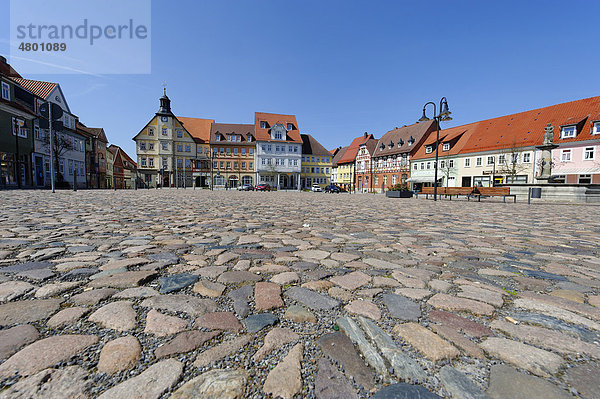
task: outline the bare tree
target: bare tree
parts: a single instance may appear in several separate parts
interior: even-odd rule
[[[514,181],[515,177],[516,176],[524,172],[532,163],[523,163],[523,154],[524,152],[517,144],[514,140],[511,146],[500,153],[498,161],[496,165],[496,173],[499,174],[506,175],[508,180]]]
[[[54,160],[54,170],[58,181],[64,181],[64,177],[59,171],[59,160],[66,152],[74,150],[75,148],[72,137],[58,132],[53,132],[54,138],[53,142]],[[41,140],[44,147],[50,152],[50,144],[51,142],[49,134],[44,134]]]
[[[450,175],[455,172],[457,171],[456,164],[455,164],[457,160],[451,159],[452,160],[446,159],[442,160],[440,160],[440,162],[438,170],[445,176],[446,186],[447,188]]]

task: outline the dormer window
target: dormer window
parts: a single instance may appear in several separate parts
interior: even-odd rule
[[[398,146],[400,147],[404,145],[404,143],[403,139],[400,139],[398,142]]]
[[[574,138],[576,135],[576,126],[566,126],[561,128],[561,139],[572,138]]]
[[[182,130],[177,130],[177,137],[179,138],[183,138],[183,134]]]
[[[291,123],[287,123],[287,129],[288,131],[293,130],[293,124]]]
[[[148,136],[154,136],[154,129],[152,128],[148,128]]]
[[[7,83],[3,82],[1,84],[2,88],[1,89],[2,93],[1,94],[2,98],[8,101],[10,101],[10,87]]]
[[[597,121],[593,123],[592,134],[597,135],[595,134],[600,134],[600,121]]]
[[[216,134],[215,137],[215,141],[221,141],[221,139],[220,134]]]
[[[415,140],[411,135],[408,141],[408,145],[411,146],[414,144]]]
[[[250,142],[252,141],[252,137],[249,133],[247,136],[247,141]]]
[[[382,143],[380,146],[380,151],[383,151],[385,149],[385,145]]]
[[[390,149],[393,148],[394,144],[391,140],[389,144],[388,145],[388,146]]]
[[[282,140],[282,133],[280,132],[275,132],[274,135],[275,140]]]
[[[260,127],[263,128],[268,128],[268,125],[266,121],[260,121]]]
[[[429,154],[433,152],[433,147],[431,146],[426,146],[426,154]]]
[[[444,143],[443,146],[443,151],[449,151],[450,149],[450,143]]]

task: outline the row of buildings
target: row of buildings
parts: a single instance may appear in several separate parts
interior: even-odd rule
[[[176,116],[171,109],[171,102],[165,91],[160,100],[159,109],[133,139],[136,143],[138,171],[146,187],[167,187],[234,188],[244,184],[255,186],[264,182],[278,189],[298,190],[311,187],[316,184],[322,187],[329,184],[333,155],[309,134],[301,134],[296,117],[289,115],[255,112],[254,123],[247,124],[218,123],[214,120]]]
[[[104,129],[85,126],[71,110],[59,84],[55,83],[25,79],[0,55],[0,188],[18,187],[39,188],[46,188],[51,186],[51,144],[48,121],[42,117],[41,108],[44,103],[56,104],[62,111],[62,117],[53,123],[53,138],[55,182],[57,187],[63,188],[76,186],[82,188],[133,188],[136,180],[136,163],[118,146],[109,144]]]
[[[440,130],[437,141],[437,122],[433,120],[392,129],[378,139],[367,133],[354,139],[349,146],[337,148],[331,151],[333,158],[331,182],[348,190],[363,192],[382,192],[399,183],[415,190],[434,184],[436,144],[438,142],[438,186],[454,187],[488,186],[504,184],[530,184],[541,183],[542,153],[545,132],[550,131],[552,176],[548,182],[556,184],[600,184],[600,97],[593,97]]]

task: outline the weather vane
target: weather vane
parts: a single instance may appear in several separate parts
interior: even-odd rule
[[[163,81],[162,85],[164,94],[166,95],[166,91],[167,85],[166,81]]]

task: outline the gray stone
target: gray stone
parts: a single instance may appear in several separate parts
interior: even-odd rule
[[[185,273],[164,277],[159,278],[160,289],[160,293],[163,294],[174,292],[193,284],[198,280],[198,276]]]
[[[396,376],[404,381],[413,382],[424,382],[426,378],[424,370],[411,358],[403,353],[394,342],[391,336],[386,333],[372,321],[363,317],[359,317],[359,321],[368,336],[377,346],[384,357],[388,360],[392,367]]]
[[[286,310],[285,315],[284,313],[284,318],[291,320],[298,323],[305,322],[309,322],[314,323],[318,322],[314,314],[306,309],[300,306],[294,305],[290,305]]]
[[[21,325],[0,331],[0,360],[4,360],[15,353],[25,345],[29,344],[35,341],[39,338],[39,334],[36,328],[31,325]]]
[[[553,353],[528,345],[507,339],[491,337],[482,342],[480,345],[489,355],[497,357],[506,362],[511,363],[520,368],[525,369],[537,375],[544,377],[550,377],[558,372],[563,360],[561,357]]]
[[[233,370],[215,369],[202,374],[194,378],[187,382],[170,396],[171,399],[193,399],[197,398],[210,399],[240,399],[244,397],[244,391],[248,378],[248,374],[244,369]]]
[[[265,327],[271,325],[273,325],[278,322],[278,317],[271,313],[263,313],[261,314],[256,314],[248,316],[244,321],[245,327],[246,325],[246,330],[250,333],[254,333],[259,331]]]
[[[130,336],[124,336],[111,341],[105,344],[100,353],[100,357],[97,366],[98,372],[110,374],[114,374],[122,371],[131,369],[136,364],[140,357],[142,348],[137,338]]]
[[[384,305],[386,306],[391,316],[398,319],[409,321],[417,321],[421,316],[421,310],[419,304],[405,297],[393,294],[384,294],[382,297]]]
[[[374,394],[371,398],[374,399],[441,399],[441,397],[429,391],[425,388],[421,386],[402,383],[397,383],[383,388]]]
[[[0,393],[0,399],[62,399],[66,398],[73,399],[84,399],[91,398],[90,389],[92,385],[92,379],[88,378],[88,374],[85,369],[79,366],[67,366],[62,369],[45,369],[27,378],[21,380]]]
[[[118,301],[116,302],[112,302],[100,308],[90,315],[88,319],[90,321],[100,325],[104,328],[113,329],[119,331],[125,331],[133,329],[136,327],[136,313],[132,306],[132,303],[128,301]]]
[[[0,326],[9,326],[15,324],[24,324],[48,318],[58,310],[63,300],[60,298],[53,299],[37,300],[12,302],[0,305]]]
[[[219,283],[230,284],[234,284],[248,282],[255,282],[263,280],[261,276],[247,271],[229,271],[223,273],[219,276],[217,280]]]
[[[600,375],[600,365],[597,363],[589,363],[587,364],[583,363],[570,368],[566,370],[565,380],[581,394],[587,399],[600,399],[600,378],[597,377]],[[550,399],[550,396],[542,396],[546,399],[546,398]]]
[[[511,367],[504,365],[494,365],[491,367],[489,388],[486,393],[493,399],[504,399],[508,398],[515,399],[531,399],[535,398],[554,399],[573,399],[572,395],[561,389],[555,385],[541,378],[529,375],[518,371]],[[595,380],[598,381],[596,374]]]
[[[69,307],[60,311],[50,318],[47,322],[47,326],[51,328],[60,328],[74,323],[91,310],[89,308],[79,307]]]
[[[27,262],[5,267],[0,268],[0,273],[17,273],[34,270],[41,269],[46,269],[54,265],[50,262],[44,261],[37,262]]]
[[[228,296],[233,300],[233,307],[236,313],[241,317],[246,317],[250,312],[249,299],[253,292],[253,288],[252,285],[245,285],[245,286],[229,292]]]
[[[453,399],[489,399],[489,396],[482,391],[478,386],[463,373],[457,370],[451,366],[447,365],[447,366],[442,367],[438,375],[444,387],[451,395]]]
[[[148,255],[148,258],[155,261],[159,262],[163,262],[166,265],[178,264],[179,260],[178,256],[174,253],[170,252],[164,252],[162,253],[152,254]]]
[[[114,298],[126,299],[135,298],[145,298],[160,295],[157,291],[150,287],[142,287],[128,288],[113,295]]]
[[[315,382],[315,397],[318,399],[337,399],[341,398],[348,399],[358,399],[358,396],[351,384],[327,359],[321,358],[318,363],[318,371]]]
[[[199,316],[205,313],[215,311],[217,306],[213,300],[207,299],[203,299],[187,295],[160,295],[147,298],[141,304],[141,306],[170,311],[171,312],[183,312],[188,314],[191,316]]]
[[[60,282],[47,284],[43,286],[36,290],[35,297],[38,298],[45,298],[59,295],[79,286],[84,282],[75,281],[73,282]]]
[[[53,272],[49,269],[36,269],[34,270],[24,271],[17,274],[17,277],[25,278],[38,281],[43,281],[55,276],[55,273]]]
[[[183,364],[174,359],[167,359],[159,362],[149,367],[138,376],[131,378],[108,390],[98,397],[100,399],[111,399],[115,398],[132,399],[158,399],[165,392],[177,383],[183,371]]]
[[[323,353],[335,361],[339,362],[342,366],[346,375],[353,378],[358,384],[362,385],[365,389],[369,390],[374,387],[374,377],[372,372],[365,364],[358,354],[349,338],[341,332],[327,334],[318,339],[317,343],[320,347]]]
[[[7,302],[22,296],[35,288],[32,284],[22,281],[9,281],[4,283],[0,283],[0,302]]]
[[[372,366],[378,373],[384,376],[387,376],[388,372],[384,361],[377,352],[377,351],[367,340],[357,324],[350,317],[337,318],[336,322],[339,327],[350,339],[350,340],[356,344],[366,360],[368,364]]]
[[[261,360],[272,351],[277,348],[279,348],[286,344],[294,341],[299,339],[299,335],[295,333],[291,330],[287,328],[274,328],[269,331],[265,337],[263,345],[254,355],[253,358],[256,362]]]
[[[89,306],[94,306],[118,292],[116,289],[110,288],[103,288],[101,289],[95,289],[83,292],[79,294],[75,295],[70,298],[70,301],[75,304]]]
[[[66,281],[85,280],[89,277],[98,273],[100,269],[94,268],[80,268],[68,272],[61,277],[61,280]]]
[[[146,321],[146,326],[144,330],[145,334],[152,334],[160,337],[174,334],[186,330],[188,327],[188,322],[178,317],[166,315],[159,312],[155,309],[151,309],[147,314]]]
[[[302,287],[292,287],[286,291],[284,295],[289,299],[300,303],[313,310],[329,310],[339,306],[340,302],[330,297]]]
[[[435,362],[444,359],[451,359],[458,356],[460,353],[454,346],[423,326],[413,322],[402,324],[398,324],[393,328],[393,332],[398,335],[416,349],[429,359]]]
[[[65,361],[78,354],[88,347],[98,342],[98,337],[89,335],[58,335],[39,340],[27,346],[13,355],[0,366],[0,378],[9,377],[16,373],[22,376],[28,376],[36,373],[59,362]]]
[[[127,272],[119,273],[114,275],[110,275],[98,278],[90,282],[88,286],[96,288],[102,287],[125,288],[137,287],[151,280],[156,276],[156,272],[152,271],[129,271]]]

